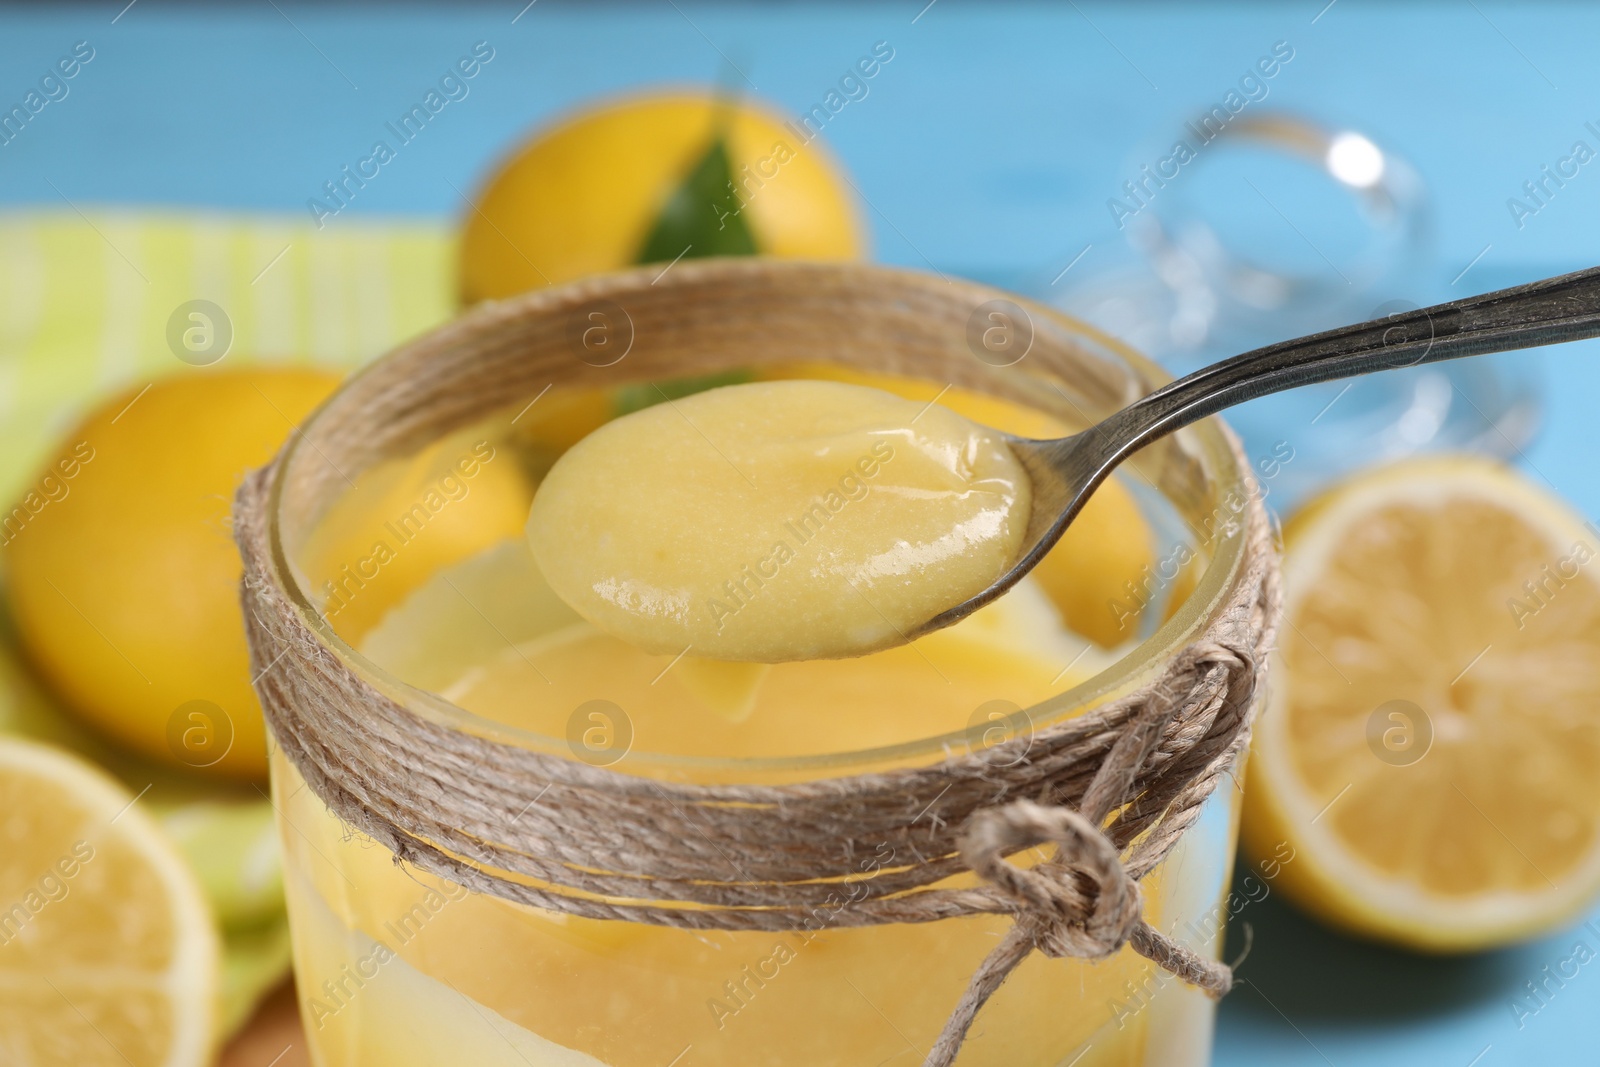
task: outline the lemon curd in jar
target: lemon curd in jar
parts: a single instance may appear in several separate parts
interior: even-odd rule
[[[856,658],[734,662],[644,648],[585,620],[554,592],[537,565],[519,521],[556,458],[598,426],[650,399],[626,389],[549,395],[511,424],[512,412],[367,472],[294,551],[303,585],[339,635],[383,674],[447,700],[483,722],[547,739],[546,750],[629,773],[692,781],[781,782],[905,766],[911,743],[948,734],[979,747],[1026,726],[1026,713],[1093,676],[1120,656],[1065,627],[1056,600],[1032,579],[957,626]],[[818,909],[814,929],[785,932],[708,932],[566,916],[478,894],[409,867],[332,816],[279,750],[273,753],[273,784],[282,824],[301,1009],[313,1060],[322,1067],[443,1064],[638,1067],[847,1067],[921,1063],[976,968],[1010,923],[1001,916],[846,929],[829,921],[846,902]],[[1030,956],[982,1011],[957,1061],[964,1065],[1182,1065],[1208,1062],[1212,1002],[1127,949],[1102,962]],[[1205,954],[1220,947],[1219,903],[1232,859],[1234,794],[1222,790],[1143,889],[1149,921]],[[1050,416],[952,388],[938,404],[992,428],[1040,437],[1071,431]],[[925,402],[939,386],[875,377],[870,384]],[[864,876],[896,861],[887,845],[860,859]],[[862,377],[800,366],[765,377]]]

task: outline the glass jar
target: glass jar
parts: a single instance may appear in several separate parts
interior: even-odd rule
[[[1229,437],[1212,419],[1135,456],[1121,476],[1153,534],[1152,562],[1108,609],[1130,637],[1115,650],[1081,652],[1096,666],[1029,700],[971,702],[1010,650],[950,669],[945,691],[889,673],[879,685],[861,660],[775,666],[759,678],[761,700],[791,703],[785,727],[748,727],[749,709],[668,656],[648,663],[573,640],[564,609],[530,578],[521,527],[533,486],[559,453],[608,417],[691,390],[751,378],[840,377],[877,383],[1036,433],[1065,432],[1097,420],[1165,380],[1155,365],[1084,325],[978,286],[875,268],[705,262],[602,279],[485,308],[390,355],[348,382],[285,448],[270,505],[271,565],[321,648],[370,686],[432,724],[661,781],[774,784],[922,765],[986,744],[993,719],[1009,730],[1042,728],[1105,703],[1145,682],[1214,620],[1245,559],[1241,517],[1255,490]],[[821,920],[813,930],[714,932],[563,915],[476,892],[416,868],[337,819],[275,743],[271,787],[280,818],[300,1003],[313,1061],[322,1067],[456,1063],[593,1067],[810,1067],[921,1063],[977,966],[1011,922],[1003,915],[848,928]],[[1208,1063],[1214,1003],[1127,948],[1100,962],[1030,956],[983,1010],[961,1051],[960,1065],[1176,1065]],[[1225,785],[1142,888],[1150,924],[1206,956],[1219,952],[1236,829],[1236,790]],[[493,410],[448,405],[424,420],[394,390],[425,398],[461,380],[443,357],[467,344],[480,352],[472,373],[496,376]],[[377,406],[420,425],[387,435],[352,434],[347,419]],[[710,719],[681,713],[687,691],[714,709]],[[866,875],[894,858],[863,858]],[[583,660],[573,677],[544,678]]]

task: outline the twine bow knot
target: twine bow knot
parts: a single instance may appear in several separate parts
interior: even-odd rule
[[[1151,700],[1129,721],[1096,772],[1076,809],[1018,800],[1002,807],[979,809],[970,816],[959,845],[961,860],[1016,906],[1015,924],[979,967],[924,1062],[924,1067],[951,1067],[980,1009],[1033,950],[1052,957],[1105,958],[1127,946],[1181,979],[1219,998],[1232,988],[1231,969],[1161,934],[1143,919],[1139,886],[1103,824],[1136,793],[1135,782],[1159,748],[1165,730],[1177,718],[1179,701]],[[1256,652],[1245,645],[1214,641],[1191,644],[1178,658],[1199,682],[1191,692],[1207,692],[1201,702],[1212,719],[1226,707],[1244,708],[1254,690]],[[1047,841],[1056,844],[1056,854],[1029,868],[1011,863],[1004,857]],[[1231,672],[1240,666],[1251,681],[1246,687]]]
[[[962,857],[968,866],[1026,909],[1019,921],[1039,951],[1052,958],[1075,957],[1095,960],[1115,954],[1132,938],[1142,920],[1141,892],[1124,868],[1114,845],[1101,830],[1072,809],[1019,801],[1005,807],[980,811],[970,822],[962,844]],[[1003,858],[1015,851],[1048,842],[1057,845],[1057,857],[1028,868],[1016,865]]]
[[[1124,866],[1116,846],[1103,830],[1078,811],[1023,800],[973,813],[961,841],[961,856],[966,865],[1015,902],[1019,910],[1013,927],[980,966],[925,1061],[923,1067],[951,1067],[978,1012],[1014,969],[1034,950],[1051,957],[1106,958],[1127,945],[1181,979],[1219,997],[1232,987],[1231,970],[1160,934],[1143,919],[1139,885]],[[1005,856],[1047,841],[1056,844],[1056,855],[1029,868],[1010,863]],[[1125,749],[1125,759],[1138,743]]]

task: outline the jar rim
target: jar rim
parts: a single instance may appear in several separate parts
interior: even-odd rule
[[[365,683],[433,724],[531,751],[571,758],[564,738],[503,723],[458,706],[437,693],[405,682],[373,662],[345,640],[316,606],[285,546],[284,471],[292,469],[312,443],[313,430],[338,412],[340,401],[394,358],[465,324],[521,312],[562,306],[658,279],[658,270],[646,268],[618,272],[481,305],[428,334],[378,358],[349,377],[309,418],[282,448],[268,498],[266,532],[272,576],[319,644]],[[1078,716],[1129,691],[1192,641],[1223,607],[1246,558],[1247,538],[1242,528],[1229,528],[1210,537],[1205,565],[1188,594],[1151,633],[1093,676],[1018,713],[1019,725],[1035,730]],[[876,281],[921,288],[929,295],[961,300],[964,307],[1004,299],[1057,328],[1097,356],[1125,368],[1131,384],[1153,390],[1172,379],[1159,366],[1115,338],[1054,309],[992,287],[904,269],[865,264],[833,264],[730,258],[700,260],[674,269],[679,278],[733,277],[752,272],[775,276],[819,270],[844,273],[865,287]],[[646,776],[703,781],[829,777],[878,766],[920,764],[968,746],[971,730],[962,729],[856,750],[784,756],[698,756],[633,749],[613,769]],[[1214,499],[1252,491],[1242,455],[1219,419],[1212,417],[1173,434],[1183,450],[1196,457]],[[854,365],[819,357],[815,362]]]

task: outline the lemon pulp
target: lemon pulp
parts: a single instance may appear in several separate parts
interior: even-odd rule
[[[87,762],[56,748],[14,738],[0,740],[0,914],[0,1061],[46,1067],[199,1067],[210,1062],[215,1038],[219,947],[210,910],[192,872],[131,794]]]
[[[1600,892],[1600,786],[1591,770],[1600,758],[1600,725],[1592,714],[1600,683],[1595,663],[1600,634],[1600,542],[1577,515],[1506,468],[1480,459],[1444,458],[1408,462],[1353,480],[1310,505],[1286,527],[1284,662],[1253,744],[1244,836],[1251,851],[1264,856],[1286,843],[1299,857],[1284,868],[1283,888],[1312,912],[1357,932],[1421,948],[1454,952],[1505,943],[1557,925]]]

